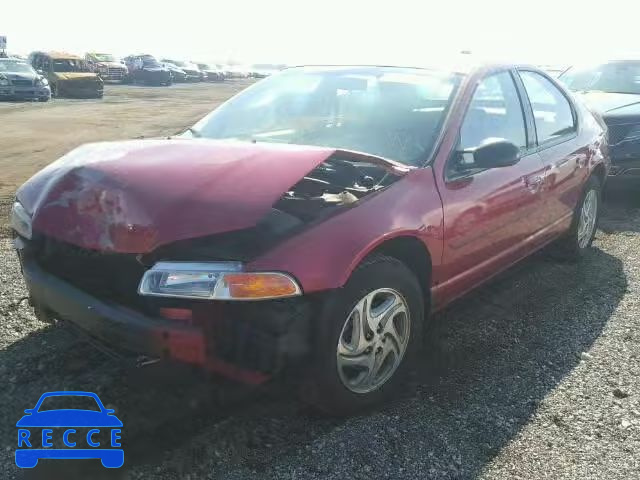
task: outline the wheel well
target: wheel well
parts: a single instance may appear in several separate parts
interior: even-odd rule
[[[405,236],[394,238],[384,242],[375,248],[370,254],[381,254],[395,258],[404,263],[406,267],[412,271],[418,280],[422,288],[426,300],[430,302],[432,264],[431,257],[427,248],[417,237]]]
[[[603,164],[598,164],[594,169],[592,175],[596,177],[600,181],[600,185],[601,187],[604,185],[606,172]]]

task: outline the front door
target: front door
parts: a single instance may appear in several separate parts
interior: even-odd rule
[[[505,71],[490,74],[480,81],[471,100],[461,127],[459,145],[448,161],[443,178],[437,179],[444,208],[444,234],[442,282],[438,287],[439,301],[447,302],[472,288],[500,269],[505,268],[525,254],[528,241],[545,227],[541,192],[544,181],[544,165],[528,135],[521,96],[516,86],[512,71]],[[507,139],[521,148],[522,157],[514,166],[480,170],[472,167],[467,153],[458,153],[478,146],[495,138]]]

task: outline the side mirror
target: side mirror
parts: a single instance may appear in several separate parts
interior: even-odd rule
[[[484,169],[497,168],[511,166],[517,163],[521,159],[520,149],[513,143],[507,140],[497,138],[489,141],[471,150],[463,151],[463,153],[471,153],[473,157],[473,163],[467,166],[471,168],[479,168]]]
[[[32,414],[34,411],[34,409],[26,409],[23,411],[27,414]]]

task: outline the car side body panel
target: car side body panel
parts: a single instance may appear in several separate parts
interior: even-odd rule
[[[441,265],[433,276],[432,293],[434,308],[439,309],[461,296],[565,233],[570,227],[573,212],[587,179],[600,165],[607,172],[609,164],[605,141],[606,133],[589,112],[580,105],[576,105],[580,127],[577,135],[546,153],[535,150],[521,161],[534,161],[531,157],[538,155],[544,168],[535,172],[543,176],[543,183],[537,195],[539,201],[525,212],[521,206],[524,202],[532,202],[534,198],[525,190],[520,188],[516,194],[507,182],[526,181],[526,178],[503,178],[503,171],[483,172],[475,178],[467,180],[468,184],[482,183],[481,176],[486,173],[497,177],[494,191],[489,184],[484,187],[485,202],[479,193],[484,188],[466,185],[464,181],[457,185],[447,184],[445,178],[446,164],[458,141],[458,133],[476,86],[485,76],[507,69],[514,71],[511,67],[494,66],[477,70],[468,76],[452,108],[442,141],[433,162],[434,175],[443,201],[445,222],[443,256]],[[481,255],[467,253],[460,256],[449,248],[475,242],[482,242],[485,247]],[[508,228],[502,232],[495,230],[500,218],[515,215],[514,221],[520,221],[520,230],[515,236]],[[526,107],[526,97],[522,97],[529,126],[534,121]],[[472,221],[465,229],[464,213],[470,213]],[[559,213],[552,215],[548,212],[549,204],[554,204]],[[453,192],[460,209],[452,209]],[[456,219],[449,217],[456,214],[460,229],[455,227]],[[533,218],[520,219],[525,213]],[[466,188],[469,195],[460,194]],[[497,190],[504,181],[502,192]],[[490,201],[499,204],[490,206]],[[455,193],[455,188],[463,189]]]

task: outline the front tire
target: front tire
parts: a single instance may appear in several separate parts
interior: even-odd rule
[[[570,229],[566,235],[557,242],[557,257],[563,260],[570,261],[577,261],[584,257],[591,246],[596,232],[601,208],[601,191],[602,187],[600,181],[592,175],[587,182],[574,213]]]
[[[314,350],[313,366],[307,373],[302,392],[303,399],[326,413],[333,415],[346,415],[361,411],[383,402],[400,391],[413,359],[421,344],[421,333],[424,320],[424,298],[419,282],[411,271],[401,262],[394,258],[377,255],[364,261],[354,272],[344,287],[335,292],[335,296],[318,320]]]

